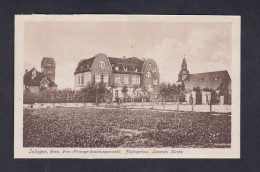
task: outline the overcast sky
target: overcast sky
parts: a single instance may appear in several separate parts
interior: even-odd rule
[[[24,53],[25,69],[30,69],[33,67],[40,71],[40,64],[43,57],[53,57],[56,62],[56,77],[55,81],[59,88],[74,88],[74,72],[79,60],[89,58],[99,53],[103,53],[111,57],[130,57],[134,56],[138,58],[152,58],[157,62],[162,81],[169,82],[176,82],[181,66],[182,61],[185,55],[188,67],[189,73],[195,73],[224,70],[228,70],[231,76],[231,61],[232,55],[231,36],[231,23],[202,23],[192,22],[188,23],[172,22],[77,22],[38,22],[26,21],[24,31],[25,31],[24,40]]]

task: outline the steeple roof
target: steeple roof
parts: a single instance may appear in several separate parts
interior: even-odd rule
[[[182,66],[185,66],[183,65],[187,66],[185,56],[182,63]]]

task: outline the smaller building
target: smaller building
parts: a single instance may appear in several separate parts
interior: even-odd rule
[[[192,98],[193,96],[194,98],[194,93],[191,92],[193,92],[195,88],[197,88],[201,89],[201,96],[202,104],[208,104],[209,100],[210,102],[212,97],[210,90],[212,90],[216,91],[218,95],[217,95],[220,100],[220,104],[222,103],[224,98],[226,104],[230,104],[231,102],[231,79],[227,70],[201,73],[190,74],[189,69],[188,71],[187,66],[186,59],[184,58],[182,63],[180,73],[179,71],[178,79],[177,83],[183,85],[186,92],[185,95],[185,100],[186,102],[190,102],[190,96],[193,94]],[[225,96],[223,97],[220,96]],[[195,100],[196,102],[196,97]]]
[[[55,70],[56,66],[55,62],[53,58],[48,58],[44,57],[42,60],[41,64],[42,72],[37,71],[35,67],[34,67],[29,71],[26,70],[24,76],[24,89],[26,89],[32,93],[38,93],[43,90],[48,89],[57,89],[57,85],[55,83]]]

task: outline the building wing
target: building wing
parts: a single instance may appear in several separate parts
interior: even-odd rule
[[[215,90],[224,89],[228,87],[229,87],[231,79],[227,71],[226,70],[224,71],[209,72],[205,73],[190,74],[188,79],[184,80],[186,90],[193,90],[194,87],[200,87],[201,89],[206,88],[210,88]]]

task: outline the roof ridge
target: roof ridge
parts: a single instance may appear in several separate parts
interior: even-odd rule
[[[212,73],[223,72],[229,72],[226,70],[222,70],[220,71],[214,71],[208,72],[194,73],[193,73],[189,75],[202,74]]]

